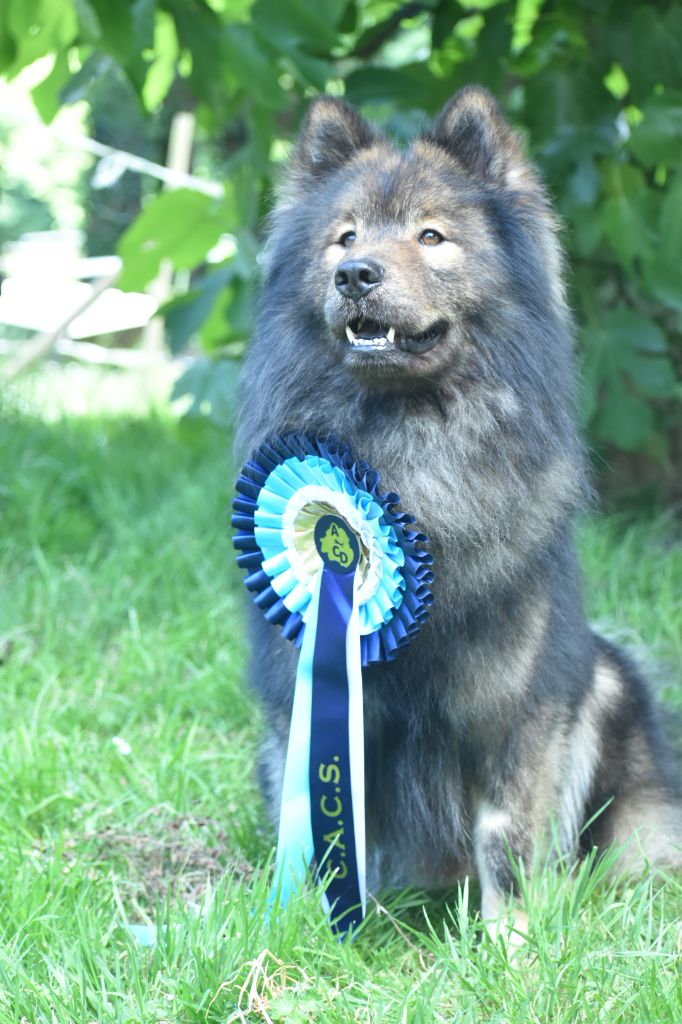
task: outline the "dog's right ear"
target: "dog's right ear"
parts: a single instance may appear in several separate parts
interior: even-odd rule
[[[353,108],[341,100],[330,96],[321,96],[312,102],[305,117],[292,158],[291,168],[295,175],[321,177],[345,164],[357,150],[371,146],[378,138],[377,133]]]

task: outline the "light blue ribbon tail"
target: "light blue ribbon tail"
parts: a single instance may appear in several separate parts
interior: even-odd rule
[[[297,671],[282,793],[274,879],[270,897],[271,906],[278,898],[281,906],[285,906],[292,894],[305,882],[314,853],[311,819],[309,776],[311,711],[312,705],[313,661],[316,635],[322,570],[320,570],[312,591]]]
[[[355,596],[346,638],[346,662],[349,692],[349,742],[352,802],[356,848],[356,859],[363,919],[366,912],[366,851],[365,806],[364,739],[363,687],[362,678],[360,616],[357,594],[361,581],[359,569],[355,578]]]

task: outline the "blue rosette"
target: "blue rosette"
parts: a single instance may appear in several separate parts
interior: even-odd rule
[[[427,617],[433,598],[430,590],[433,579],[427,536],[414,529],[415,517],[401,510],[399,494],[381,492],[379,473],[360,460],[356,460],[347,445],[333,438],[324,440],[291,433],[276,438],[260,446],[245,465],[237,481],[232,520],[238,565],[247,572],[244,583],[268,621],[281,627],[281,635],[301,646],[315,573],[322,566],[313,542],[314,522],[331,507],[360,535],[363,553],[361,568],[366,578],[359,594],[361,623],[361,665],[391,660],[409,643]]]
[[[312,862],[325,885],[322,900],[338,935],[346,935],[362,922],[366,904],[365,879],[364,756],[362,666],[392,659],[410,642],[428,615],[433,577],[426,536],[414,528],[415,518],[401,510],[399,495],[380,491],[379,473],[355,458],[345,443],[290,433],[270,440],[257,449],[238,477],[232,518],[238,565],[246,571],[245,585],[267,620],[279,628],[282,636],[300,647],[282,792],[273,895],[282,905],[304,880]]]

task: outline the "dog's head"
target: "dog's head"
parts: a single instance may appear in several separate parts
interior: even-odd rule
[[[532,303],[544,283],[544,307],[549,300],[562,304],[558,253],[553,233],[553,219],[535,174],[523,155],[519,139],[503,119],[492,96],[480,87],[468,87],[451,99],[429,133],[417,138],[405,152],[398,151],[344,101],[323,96],[311,104],[290,163],[289,175],[275,220],[269,267],[305,325],[313,324],[335,359],[356,376],[376,384],[396,385],[439,382],[454,366],[465,376],[478,325],[484,324],[484,335],[505,333],[508,316]]]

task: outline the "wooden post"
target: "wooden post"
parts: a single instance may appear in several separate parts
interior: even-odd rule
[[[195,127],[195,117],[193,113],[180,111],[173,116],[170,129],[166,165],[169,169],[186,173],[190,170]],[[143,334],[142,348],[151,358],[156,359],[161,355],[164,349],[164,328],[162,316],[155,316],[148,324]],[[157,299],[160,306],[171,298],[173,293],[173,268],[171,260],[163,260],[158,275],[146,290]]]

